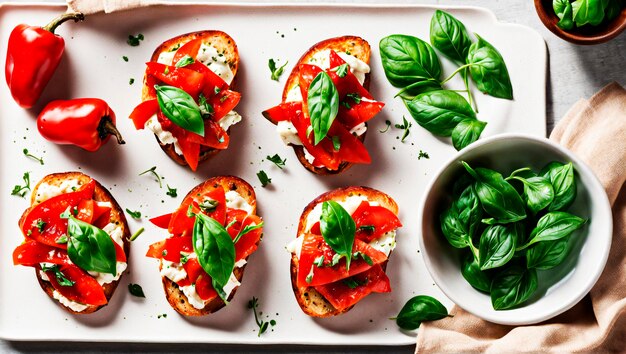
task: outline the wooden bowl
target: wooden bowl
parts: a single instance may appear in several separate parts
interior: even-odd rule
[[[598,26],[585,26],[581,28],[576,28],[566,31],[557,26],[559,19],[553,9],[552,0],[534,0],[534,4],[538,15],[544,26],[559,37],[569,42],[584,45],[591,45],[606,42],[618,36],[626,27],[626,8],[622,9],[621,14],[608,23],[603,23]]]

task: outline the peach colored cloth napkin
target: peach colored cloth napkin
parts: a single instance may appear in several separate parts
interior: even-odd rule
[[[595,286],[585,298],[570,310],[548,321],[536,325],[515,327],[492,324],[478,318],[455,306],[451,311],[454,316],[438,321],[423,324],[418,331],[416,353],[449,353],[480,352],[494,353],[529,352],[626,352],[626,188],[623,184],[626,180],[626,90],[616,83],[611,83],[587,101],[582,99],[576,103],[554,129],[550,138],[573,151],[591,167],[605,188],[612,206],[614,223],[613,241],[606,268]]]
[[[68,12],[81,12],[86,15],[94,14],[100,12],[110,13],[112,12],[147,6],[159,3],[157,0],[66,0],[68,7]]]

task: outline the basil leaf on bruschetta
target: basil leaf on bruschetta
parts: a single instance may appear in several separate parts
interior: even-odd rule
[[[111,274],[116,275],[116,253],[113,241],[107,233],[99,228],[77,219],[70,215],[67,222],[67,233],[68,235],[67,250],[70,260],[84,270]]]

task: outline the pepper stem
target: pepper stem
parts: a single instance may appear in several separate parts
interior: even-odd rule
[[[98,127],[99,137],[104,140],[107,136],[112,135],[116,137],[118,144],[126,144],[121,134],[112,121],[110,117],[106,116],[102,118],[102,119]]]
[[[85,18],[84,14],[76,12],[77,13],[65,13],[59,16],[54,19],[44,27],[42,28],[45,30],[50,32],[54,34],[54,32],[58,26],[65,22],[69,20],[73,20],[76,22],[83,21]]]

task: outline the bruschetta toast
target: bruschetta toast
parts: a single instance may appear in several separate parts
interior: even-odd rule
[[[207,160],[229,146],[229,135],[231,126],[242,120],[241,116],[233,110],[241,98],[239,93],[231,90],[239,65],[239,53],[234,40],[226,33],[214,30],[209,30],[185,34],[169,39],[157,47],[147,64],[142,86],[142,103],[138,105],[130,115],[137,129],[148,129],[154,133],[158,143],[167,155],[180,165],[187,165],[195,171],[199,163]]]
[[[397,216],[399,207],[392,198],[384,193],[367,187],[348,187],[334,190],[321,195],[306,206],[299,220],[297,238],[286,247],[292,253],[290,270],[293,291],[297,301],[303,312],[312,317],[328,317],[345,313],[364,297],[373,292],[391,292],[391,287],[385,272],[388,259],[396,244],[396,229],[402,226]],[[337,248],[341,245],[353,244],[349,250]]]
[[[282,103],[263,112],[264,117],[277,126],[277,131],[284,143],[292,147],[298,159],[307,170],[320,175],[335,174],[343,172],[355,163],[371,163],[371,158],[363,143],[367,129],[367,121],[373,118],[383,108],[384,103],[375,101],[368,91],[369,83],[369,74],[370,46],[364,39],[354,36],[344,36],[325,40],[314,45],[300,58],[286,81],[282,96]],[[334,100],[331,93],[336,93]]]
[[[114,292],[127,265],[130,248],[130,231],[123,211],[108,190],[92,178],[80,172],[54,173],[45,177],[34,187],[31,197],[31,205],[23,214],[19,221],[19,225],[25,238],[24,242],[16,248],[13,254],[14,264],[35,267],[36,276],[42,289],[64,309],[75,314],[86,314],[93,313],[107,304]]]
[[[233,297],[242,280],[248,258],[257,248],[261,239],[263,222],[256,214],[256,196],[252,187],[242,179],[231,176],[221,176],[209,179],[192,189],[186,196],[181,205],[174,213],[155,218],[151,220],[157,226],[167,230],[168,234],[167,238],[150,246],[147,256],[159,259],[159,268],[166,297],[171,306],[179,313],[186,316],[201,316],[213,313],[224,307]],[[219,255],[208,244],[219,245]]]

